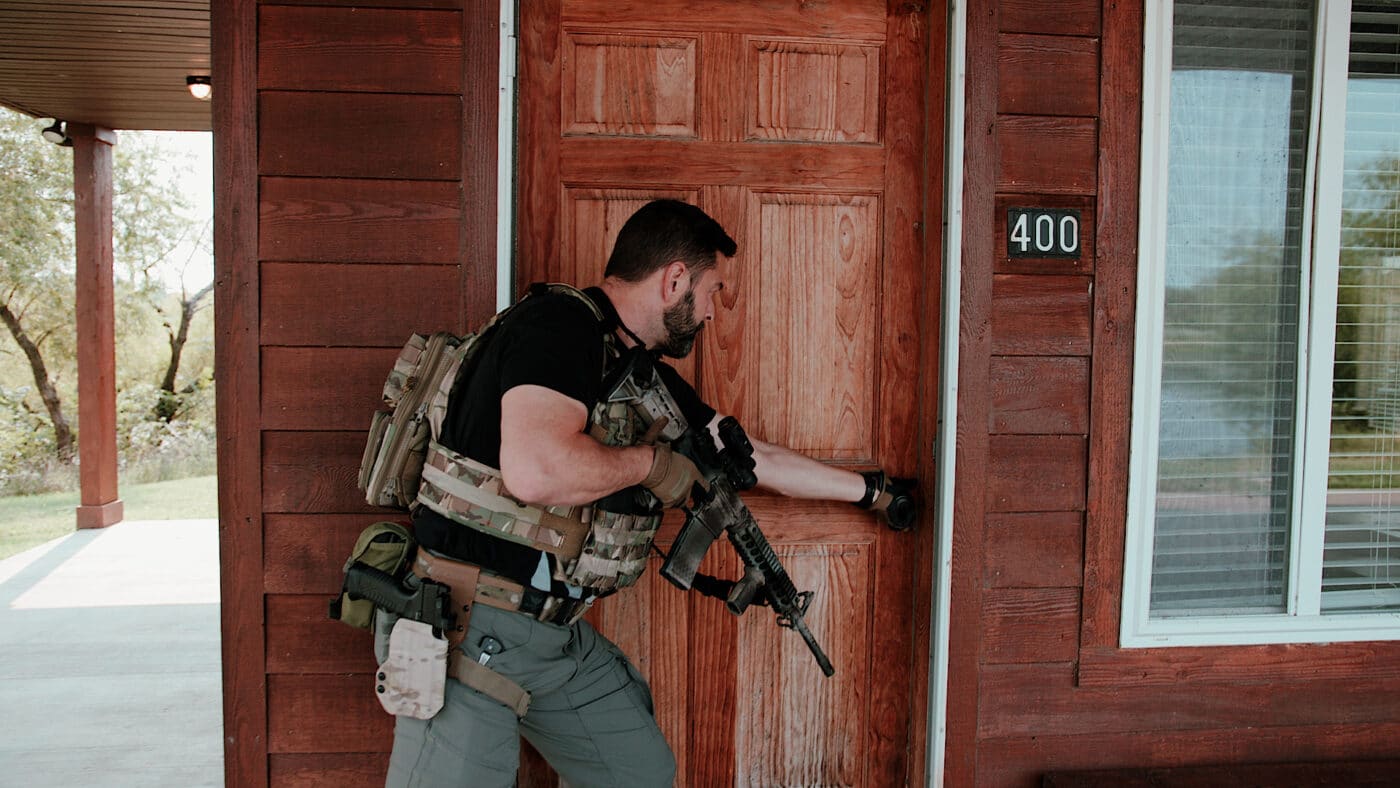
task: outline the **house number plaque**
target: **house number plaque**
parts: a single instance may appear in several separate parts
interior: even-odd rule
[[[1060,258],[1079,259],[1081,252],[1081,232],[1080,211],[1071,209],[1025,208],[1008,208],[1007,227],[1008,256],[1012,258]]]

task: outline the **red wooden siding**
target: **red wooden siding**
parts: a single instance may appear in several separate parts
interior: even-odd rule
[[[979,1],[969,9],[968,103],[957,502],[955,513],[947,784],[1034,787],[1048,771],[1395,758],[1400,711],[1400,645],[1388,643],[1211,648],[1118,649],[1117,644],[1123,568],[1135,289],[1143,3]],[[1083,259],[1009,259],[1005,222],[1008,207],[1077,208],[1083,219]]]
[[[990,412],[990,431],[995,434],[1085,434],[1088,428],[1088,403],[1083,394],[1088,389],[1089,373],[1088,359],[1081,357],[1057,356],[997,356],[991,361],[990,374],[991,403]]]
[[[1041,0],[1003,0],[996,11],[999,15],[998,23],[991,30],[998,30],[1002,33],[1030,33],[1059,36],[1098,37],[1100,30],[1101,13],[1099,0],[1065,0],[1055,3],[1046,3]]]
[[[326,602],[339,587],[339,565],[363,526],[393,514],[365,506],[354,487],[366,425],[395,352],[411,331],[462,330],[494,309],[497,4],[448,2],[296,3],[237,1],[219,4],[215,51],[230,84],[218,101],[220,195],[226,208],[220,218],[220,415],[227,719],[227,783],[240,786],[381,785],[393,721],[373,701],[369,636],[326,619]]]
[[[1083,516],[1078,512],[1029,512],[990,515],[987,519],[986,544],[983,582],[987,588],[1069,588],[1077,586],[1083,571]]]
[[[397,10],[362,7],[332,9],[311,7],[299,8],[289,4],[264,6],[259,14],[258,85],[264,90],[333,91],[364,91],[374,93],[458,94],[465,79],[462,64],[463,28],[457,2],[434,3],[420,2],[412,4],[424,8],[437,5],[455,10],[406,12]],[[334,5],[317,1],[313,6]]]
[[[336,264],[268,262],[260,267],[261,340],[269,345],[297,347],[391,347],[401,340],[405,316],[421,312],[428,314],[447,314],[458,308],[460,271],[454,266],[403,264],[362,264],[351,266]],[[378,292],[378,304],[367,311],[358,296],[366,292]]]

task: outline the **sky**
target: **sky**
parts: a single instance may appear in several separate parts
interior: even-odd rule
[[[122,131],[119,138],[129,135],[137,135],[156,140],[162,149],[189,155],[171,157],[185,166],[177,170],[179,187],[196,212],[192,219],[202,222],[213,215],[212,133],[202,132]],[[169,289],[178,291],[182,285],[180,268],[188,258],[191,262],[183,273],[183,285],[186,292],[193,293],[213,280],[213,256],[190,246],[169,256],[173,263],[161,273]]]

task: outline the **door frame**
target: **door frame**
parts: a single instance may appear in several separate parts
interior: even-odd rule
[[[962,259],[967,51],[967,9],[965,0],[947,0],[947,23],[945,77],[943,191],[942,298],[940,322],[939,410],[933,454],[936,472],[933,517],[936,537],[931,608],[926,780],[926,787],[943,786],[946,756],[953,536],[954,527],[958,413]],[[929,143],[935,142],[933,128],[928,129]]]

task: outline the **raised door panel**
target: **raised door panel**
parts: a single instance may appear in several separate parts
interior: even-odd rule
[[[741,619],[738,626],[738,664],[743,667],[736,677],[738,703],[734,745],[737,785],[753,786],[794,785],[867,785],[865,733],[870,729],[868,699],[863,690],[872,674],[866,633],[873,622],[870,593],[874,568],[872,544],[802,544],[783,548],[781,557],[796,586],[815,593],[805,621],[842,676],[841,681],[825,679],[813,666],[813,659],[800,637],[775,626],[767,610],[759,609]]]
[[[833,44],[807,41],[756,39],[748,43],[750,87],[748,137],[753,140],[857,142],[879,142],[881,48],[878,44],[852,43]]]
[[[764,439],[822,459],[874,462],[874,408],[877,366],[871,363],[871,349],[876,347],[880,262],[879,197],[866,195],[756,193],[750,198],[749,239],[758,252],[749,258],[748,279],[759,282],[755,296],[762,305],[757,335],[745,337],[745,342],[761,348],[756,412],[743,414]]]
[[[596,35],[566,32],[563,49],[562,133],[568,135],[592,134],[679,137],[695,137],[697,38]]]

